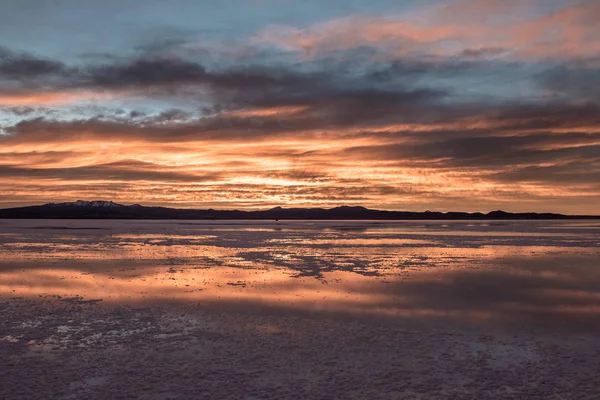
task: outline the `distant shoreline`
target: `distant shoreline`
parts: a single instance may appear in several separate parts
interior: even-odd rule
[[[394,219],[388,218],[373,219],[331,218],[284,218],[280,219],[258,218],[216,218],[212,219],[204,218],[187,218],[179,217],[175,218],[163,217],[158,218],[134,217],[7,217],[1,216],[0,220],[92,220],[139,221],[201,221],[205,222],[218,221],[248,221],[263,222],[318,221],[337,221],[342,222],[346,221],[361,222],[400,222],[404,221],[427,222],[442,222],[446,221],[457,222],[470,222],[474,221],[478,222],[493,221],[570,221],[600,220],[600,216],[567,216],[563,218],[516,218],[492,219],[488,218],[478,219],[463,219],[441,218],[421,219],[423,218],[398,218]]]
[[[592,220],[600,219],[600,215],[569,215],[550,213],[512,213],[499,210],[486,213],[448,212],[436,212],[386,211],[359,207],[344,206],[327,209],[323,208],[288,208],[276,207],[271,209],[255,211],[199,209],[181,209],[162,207],[150,207],[139,205],[123,205],[108,201],[78,201],[68,203],[52,203],[36,206],[0,209],[0,219],[90,219],[123,220],[240,220],[260,221],[273,220],[326,220],[339,221],[344,220],[371,221],[452,221],[519,220]]]

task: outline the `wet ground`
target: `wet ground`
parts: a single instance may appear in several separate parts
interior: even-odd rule
[[[535,222],[346,222],[96,221],[0,221],[0,399],[106,399],[119,398],[162,399],[226,398],[255,399],[307,398],[405,399],[599,399],[596,377],[600,372],[600,229],[599,221]]]

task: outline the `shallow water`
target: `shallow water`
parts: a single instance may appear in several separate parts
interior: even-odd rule
[[[0,294],[11,297],[61,296],[66,301],[83,302],[101,300],[103,304],[163,301],[175,301],[248,307],[254,305],[324,311],[393,315],[442,316],[470,319],[494,319],[528,321],[556,320],[556,316],[585,320],[600,315],[600,221],[394,221],[222,221],[0,220]]]
[[[312,221],[281,222],[215,221],[0,221],[0,369],[3,373],[0,399],[76,398],[101,399],[144,397],[158,399],[284,398],[437,399],[597,399],[600,360],[600,221],[527,222],[523,221],[452,222]]]

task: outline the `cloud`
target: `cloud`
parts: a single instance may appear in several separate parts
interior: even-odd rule
[[[476,59],[481,58],[485,58],[489,57],[503,54],[506,50],[502,48],[498,47],[489,47],[485,48],[471,48],[463,50],[460,55],[466,58],[474,58]]]
[[[324,66],[314,71],[303,71],[284,66],[247,66],[218,70],[209,70],[199,63],[179,58],[142,58],[71,68],[65,67],[44,70],[44,84],[37,83],[31,85],[27,77],[35,79],[38,73],[30,69],[19,72],[25,83],[15,87],[0,87],[0,105],[10,107],[44,105],[59,105],[84,101],[106,101],[117,98],[146,98],[183,99],[200,104],[212,104],[214,111],[295,106],[305,106],[310,114],[322,119],[325,113],[327,118],[343,120],[350,117],[357,122],[362,117],[377,118],[395,108],[437,101],[448,95],[447,90],[409,85],[399,69],[386,71],[385,79],[369,71],[344,70],[342,66]]]
[[[539,83],[551,93],[557,96],[562,96],[570,100],[581,102],[593,102],[600,104],[600,87],[595,83],[600,81],[600,64],[593,66],[585,66],[581,67],[577,65],[579,63],[563,63],[562,65],[554,67],[542,72],[538,77]]]
[[[17,80],[26,80],[46,77],[51,76],[61,75],[67,72],[67,67],[62,63],[58,61],[39,58],[25,53],[17,53],[5,48],[0,47],[0,80],[6,79]]]
[[[546,183],[551,182],[556,184],[569,185],[576,184],[589,186],[591,190],[590,194],[595,195],[600,188],[595,182],[600,182],[600,157],[591,157],[585,160],[580,160],[567,162],[563,164],[547,165],[537,165],[525,166],[494,173],[491,176],[492,179],[508,182],[520,181],[521,182],[533,182]],[[592,150],[597,153],[598,145]]]
[[[542,2],[533,3],[514,1],[501,2],[491,1],[478,2],[470,0],[457,2],[446,6],[432,8],[427,14],[427,19],[410,18],[404,15],[374,16],[357,15],[320,23],[302,29],[288,26],[271,26],[261,31],[256,37],[257,41],[277,45],[283,48],[299,52],[307,58],[321,58],[333,53],[355,49],[365,45],[376,50],[379,57],[417,56],[422,55],[450,56],[457,54],[472,56],[472,49],[495,49],[487,55],[496,55],[503,52],[505,57],[516,59],[543,60],[549,58],[561,59],[577,57],[594,57],[600,49],[600,35],[595,24],[600,18],[600,7],[596,1],[574,4],[539,15]],[[513,18],[524,14],[528,18]]]
[[[58,106],[71,104],[83,101],[96,101],[109,100],[115,97],[115,94],[87,91],[54,91],[38,92],[27,89],[19,90],[4,91],[0,90],[0,107],[5,107],[9,109],[14,109],[15,107]]]
[[[437,132],[431,137],[422,132],[417,135],[404,136],[405,141],[395,144],[389,144],[348,148],[345,151],[358,158],[376,158],[390,160],[411,160],[426,161],[441,167],[509,167],[513,165],[533,164],[544,163],[566,159],[584,160],[598,158],[600,142],[600,133],[591,135],[585,133],[557,134],[547,133],[513,136],[497,136],[485,131],[474,132],[469,136],[463,136],[462,131],[457,134],[451,131]]]
[[[16,106],[14,107],[6,107],[3,111],[17,116],[21,116],[21,117],[33,114],[42,113],[44,112],[39,107],[21,106]]]
[[[1,139],[0,165],[4,165],[2,175],[5,182],[27,179],[45,188],[52,182],[111,182],[120,185],[133,181],[140,186],[135,190],[128,188],[129,198],[136,200],[163,198],[165,202],[189,201],[202,203],[253,206],[282,204],[311,205],[361,204],[380,207],[422,209],[437,204],[445,209],[453,204],[462,209],[481,209],[481,204],[513,204],[518,198],[523,212],[535,201],[557,202],[561,197],[582,204],[600,193],[600,187],[590,185],[599,172],[600,136],[597,117],[598,108],[592,104],[559,108],[551,104],[539,104],[535,107],[504,106],[497,109],[477,107],[475,114],[449,105],[443,119],[387,125],[384,119],[360,119],[363,124],[357,126],[329,114],[329,120],[311,118],[304,107],[258,108],[251,112],[225,112],[210,118],[190,118],[184,111],[173,109],[159,115],[66,121],[35,119],[23,121],[7,129],[9,135]],[[373,106],[383,116],[396,112],[374,101]],[[50,152],[70,152],[68,157],[54,155]],[[323,129],[328,120],[332,129]],[[278,119],[283,129],[276,129]]]
[[[201,182],[220,180],[220,174],[216,173],[205,174],[201,173],[192,173],[188,171],[177,171],[178,168],[162,166],[145,162],[126,160],[106,164],[67,168],[38,168],[6,166],[0,165],[0,178],[20,176],[25,180],[29,180],[33,178],[40,179],[67,180],[72,182],[79,181],[91,182],[96,181],[109,181],[113,182],[134,181],[143,181],[192,182],[196,183]]]
[[[112,64],[89,67],[81,77],[88,80],[81,83],[105,88],[117,87],[120,88],[153,86],[156,85],[168,85],[184,83],[201,83],[207,80],[207,73],[203,65],[178,59],[159,58],[155,59],[138,59],[122,64]]]
[[[0,52],[0,188],[11,202],[33,199],[42,192],[48,200],[97,197],[135,202],[252,207],[276,205],[337,205],[345,203],[377,207],[419,210],[437,208],[487,211],[509,205],[515,210],[598,212],[591,199],[600,194],[597,183],[600,148],[600,94],[593,83],[599,80],[598,34],[593,23],[598,6],[591,2],[559,7],[530,2],[466,1],[424,10],[420,20],[414,15],[352,15],[299,28],[289,26],[267,27],[252,37],[233,40],[229,49],[219,39],[199,47],[181,40],[147,41],[126,54],[71,60],[53,60],[5,49]]]

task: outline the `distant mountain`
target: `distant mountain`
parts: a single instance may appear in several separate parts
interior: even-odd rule
[[[255,211],[223,210],[205,209],[207,210],[178,209],[162,207],[148,207],[137,204],[131,205],[123,205],[108,201],[87,201],[79,200],[74,202],[62,203],[51,203],[43,205],[4,209],[0,209],[0,218],[20,218],[97,219],[223,219],[292,220],[306,219],[311,220],[483,220],[490,219],[495,220],[518,219],[571,219],[600,218],[600,216],[571,216],[559,214],[541,213],[510,213],[498,210],[487,213],[441,212],[430,212],[386,211],[370,209],[358,206],[342,206],[329,209],[321,208],[287,208],[277,207],[267,210]]]

